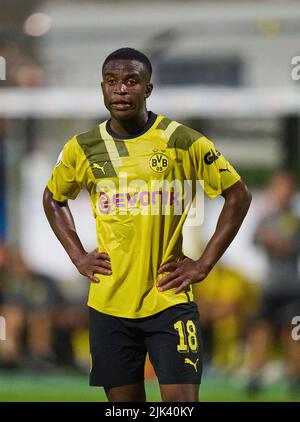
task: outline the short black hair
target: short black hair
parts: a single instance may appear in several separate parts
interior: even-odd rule
[[[142,63],[145,65],[149,75],[149,80],[150,80],[152,73],[152,66],[150,61],[147,56],[143,53],[135,49],[127,47],[123,48],[121,48],[115,51],[108,55],[103,64],[102,69],[102,74],[104,70],[104,68],[108,62],[115,60],[134,60]]]

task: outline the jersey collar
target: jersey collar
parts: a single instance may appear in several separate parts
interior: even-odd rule
[[[146,133],[154,124],[158,116],[154,113],[150,111],[149,116],[147,122],[143,128],[138,134],[125,136],[118,134],[111,129],[109,124],[110,120],[106,121],[105,126],[106,130],[109,135],[115,139],[125,139],[123,140],[130,139],[134,139],[139,137]]]

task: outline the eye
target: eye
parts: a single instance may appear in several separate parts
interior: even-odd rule
[[[127,84],[127,85],[131,86],[136,84],[138,82],[136,80],[131,78],[132,79],[128,79]]]
[[[114,85],[115,81],[114,79],[110,78],[111,79],[107,79],[106,82],[107,84],[111,86]]]

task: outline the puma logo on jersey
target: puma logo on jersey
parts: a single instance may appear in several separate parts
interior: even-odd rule
[[[184,363],[188,364],[194,367],[194,368],[197,373],[197,364],[199,360],[199,359],[198,357],[195,363],[191,360],[189,358],[185,358]]]
[[[101,166],[97,163],[93,163],[93,168],[95,168],[100,169],[103,173],[105,176],[105,172],[104,168],[107,163],[107,161],[102,165],[104,166]]]

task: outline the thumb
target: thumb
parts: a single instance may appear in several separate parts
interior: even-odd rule
[[[88,273],[87,276],[92,282],[99,283],[99,279],[95,277],[93,273]]]

